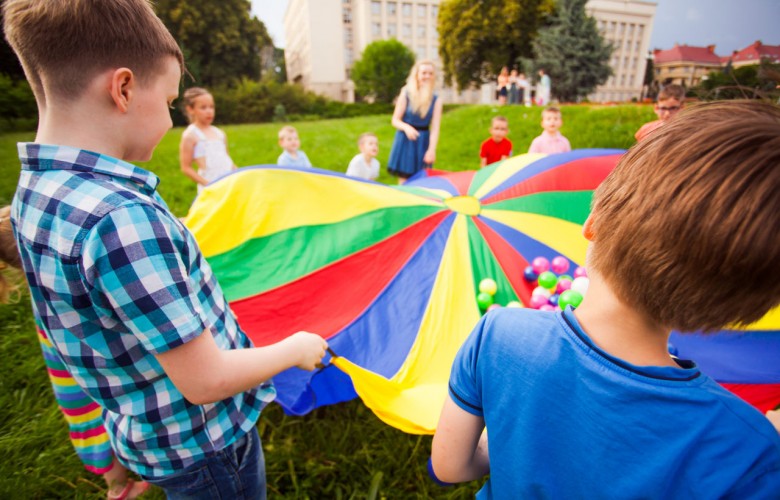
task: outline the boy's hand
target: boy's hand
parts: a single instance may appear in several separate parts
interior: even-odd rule
[[[770,421],[778,432],[780,433],[780,409],[778,410],[771,410],[766,413],[766,416]]]
[[[302,331],[294,334],[282,341],[289,344],[292,351],[297,357],[298,361],[295,366],[301,369],[309,371],[313,370],[317,368],[325,354],[328,346],[327,342],[317,334]]]

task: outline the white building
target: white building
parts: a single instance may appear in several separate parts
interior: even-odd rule
[[[354,102],[354,83],[349,79],[353,62],[359,59],[364,48],[373,41],[394,38],[402,42],[414,52],[418,59],[432,59],[437,65],[440,93],[445,102],[472,103],[493,103],[495,84],[484,85],[482,89],[457,92],[453,89],[443,87],[443,73],[439,55],[437,23],[440,0],[290,0],[284,21],[287,41],[285,51],[288,80],[332,99],[348,102]],[[655,3],[639,0],[589,0],[586,9],[596,19],[603,35],[614,44],[615,48],[611,63],[615,75],[589,98],[595,101],[622,101],[640,97],[653,19],[656,7]]]

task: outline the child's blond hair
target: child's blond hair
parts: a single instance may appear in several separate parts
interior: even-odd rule
[[[491,119],[491,126],[495,124],[495,122],[502,122],[508,125],[508,120],[505,116],[499,115],[495,116]]]
[[[182,103],[183,111],[189,122],[192,123],[194,119],[188,109],[192,108],[196,99],[204,95],[212,95],[209,91],[204,88],[198,87],[191,87],[184,91],[182,98]]]
[[[286,137],[292,134],[296,134],[297,136],[297,130],[292,126],[285,126],[280,129],[280,130],[278,134],[278,139],[281,140]]]
[[[754,101],[720,101],[693,106],[682,111],[674,120],[631,148],[595,193],[591,218],[593,241],[588,264],[602,276],[621,300],[643,314],[649,321],[680,331],[715,330],[732,323],[745,324],[756,321],[780,303],[780,282],[777,271],[780,267],[780,195],[780,106]]]
[[[145,84],[163,71],[165,57],[173,57],[183,66],[182,54],[174,39],[152,9],[148,0],[5,0],[3,7],[5,36],[18,57],[39,103],[46,103],[48,93],[63,99],[73,99],[81,95],[95,76],[106,69],[126,67],[133,71],[140,83]]]
[[[17,291],[19,287],[18,282],[21,282],[21,261],[13,234],[10,218],[10,206],[5,206],[0,209],[0,303],[7,303],[11,295]]]
[[[357,142],[358,146],[360,147],[365,140],[369,138],[373,138],[377,139],[377,137],[374,133],[370,132],[367,132],[360,135]]]
[[[561,109],[555,106],[548,106],[543,110],[542,114],[549,113],[555,114],[562,115]]]

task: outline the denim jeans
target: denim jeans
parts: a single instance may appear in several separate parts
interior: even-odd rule
[[[145,480],[162,488],[170,500],[198,499],[209,500],[217,499],[244,500],[266,500],[266,483],[264,458],[257,429],[253,428],[250,432],[226,448],[209,456],[186,469],[161,478],[144,478]]]

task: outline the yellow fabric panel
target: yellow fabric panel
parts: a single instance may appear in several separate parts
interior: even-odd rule
[[[351,376],[354,386],[364,403],[376,413],[379,418],[391,425],[408,433],[421,434],[432,434],[435,430],[441,409],[447,394],[447,385],[452,362],[458,350],[479,319],[480,314],[473,295],[462,291],[474,288],[467,236],[466,216],[458,215],[455,220],[417,337],[404,363],[395,375],[389,380],[354,364],[343,358],[334,359],[334,364]]]
[[[206,257],[221,254],[238,246],[248,240],[296,227],[335,223],[369,212],[390,207],[411,206],[437,206],[441,203],[380,184],[363,182],[340,176],[290,170],[262,169],[247,169],[231,175],[205,188],[195,200],[185,221],[196,237],[202,251]],[[285,210],[284,206],[293,206],[296,210]]]
[[[500,185],[513,175],[530,164],[546,156],[545,154],[532,153],[534,154],[524,154],[512,157],[506,160],[499,165],[494,173],[487,179],[483,185],[479,187],[473,195],[477,198],[481,198]]]
[[[738,329],[742,330],[752,331],[771,330],[780,330],[780,307],[776,307],[768,312],[762,319],[752,324]]]
[[[578,263],[584,265],[588,243],[582,234],[582,226],[578,224],[552,217],[542,215],[503,210],[483,209],[482,215],[486,217],[511,227],[540,242]]]

